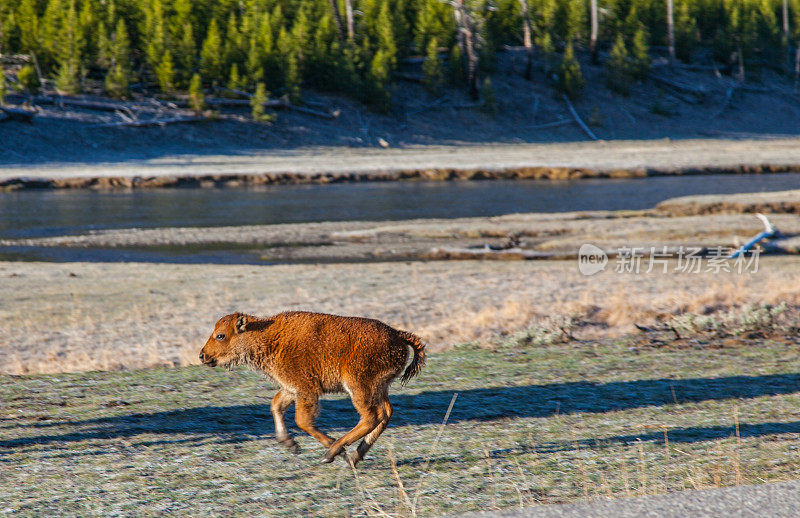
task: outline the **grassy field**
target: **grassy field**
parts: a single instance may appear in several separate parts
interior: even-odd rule
[[[795,328],[784,337],[761,338],[751,332],[725,339],[712,336],[674,342],[659,334],[535,345],[530,333],[479,344],[467,344],[431,356],[425,371],[406,388],[394,390],[395,415],[390,427],[355,474],[343,461],[319,466],[323,448],[306,435],[299,436],[302,454],[294,456],[276,445],[267,403],[275,387],[246,369],[230,372],[197,367],[0,377],[0,513],[79,515],[157,515],[173,512],[189,515],[432,515],[780,480],[795,477],[800,467],[800,341]],[[320,425],[338,435],[356,422],[348,400],[337,398],[324,402]],[[446,426],[440,424],[455,393],[457,397]]]
[[[0,345],[0,374],[58,373],[67,371],[112,370],[196,364],[198,351],[218,317],[237,310],[262,315],[298,309],[367,316],[419,334],[429,343],[431,350],[442,350],[458,343],[476,341],[484,346],[493,337],[573,318],[579,322],[574,334],[579,339],[611,338],[637,331],[633,324],[652,325],[658,320],[720,314],[750,304],[800,304],[800,262],[796,256],[762,257],[758,272],[750,274],[715,272],[664,274],[658,269],[637,274],[608,271],[589,277],[580,274],[575,261],[469,261],[269,266],[96,263],[40,263],[0,262],[0,319],[7,324]]]

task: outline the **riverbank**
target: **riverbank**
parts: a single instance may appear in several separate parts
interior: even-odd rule
[[[613,256],[622,247],[668,248],[673,254],[682,248],[697,247],[703,249],[739,247],[765,227],[753,213],[765,213],[786,238],[771,243],[771,252],[798,253],[800,247],[800,189],[781,192],[679,197],[667,200],[649,210],[600,211],[512,214],[489,217],[455,218],[431,218],[401,221],[351,221],[258,225],[112,229],[83,232],[79,234],[15,239],[0,239],[0,253],[28,254],[28,260],[60,254],[68,260],[86,260],[93,253],[98,259],[117,256],[117,261],[162,262],[203,262],[203,254],[226,255],[231,263],[272,264],[346,263],[478,258],[508,260],[531,258],[575,258],[581,245],[591,242]]]
[[[0,191],[30,188],[72,188],[121,189],[193,186],[213,187],[228,186],[405,180],[564,179],[593,178],[627,178],[670,175],[774,173],[779,172],[800,172],[800,137],[768,140],[664,140],[441,146],[414,146],[384,149],[376,148],[318,147],[215,155],[173,155],[149,159],[102,162],[69,162],[29,165],[10,164],[0,167]]]

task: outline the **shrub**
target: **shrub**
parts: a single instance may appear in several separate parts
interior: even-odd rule
[[[40,87],[40,84],[37,73],[32,65],[26,65],[21,68],[17,75],[17,79],[22,89],[27,93],[34,94],[38,92]]]
[[[488,76],[484,81],[481,90],[482,106],[482,110],[488,113],[493,114],[497,112],[497,101],[492,84],[491,80]]]
[[[563,56],[559,70],[558,79],[558,89],[572,99],[580,97],[584,87],[584,80],[579,63],[576,58],[574,52],[573,46],[570,42],[567,46]]]

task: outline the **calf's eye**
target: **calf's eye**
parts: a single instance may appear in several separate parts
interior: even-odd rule
[[[219,340],[223,340],[225,338],[225,334],[218,334],[217,336],[216,334],[216,339]]]

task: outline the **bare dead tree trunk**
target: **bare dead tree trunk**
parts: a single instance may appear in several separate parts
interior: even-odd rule
[[[338,35],[341,43],[344,44],[345,42],[345,32],[342,20],[340,11],[338,5],[338,0],[329,0],[334,18],[337,28]]]
[[[350,40],[354,40],[354,13],[353,9],[352,0],[345,0],[347,32],[347,36]]]
[[[800,44],[796,45],[795,54],[794,73],[795,79],[795,88],[797,88],[800,81]]]
[[[526,67],[524,77],[529,81],[532,77],[533,57],[532,34],[532,27],[529,8],[527,0],[519,0],[522,12],[523,24],[523,44],[526,50],[527,55],[526,60]]]
[[[741,43],[738,47],[738,80],[743,84],[745,80],[745,68],[743,52],[743,47],[742,49]]]
[[[456,0],[451,4],[454,8],[454,14],[456,23],[458,30],[458,44],[461,51],[469,94],[474,99],[479,99],[478,76],[478,57],[475,44],[475,24],[470,12],[465,4],[465,0]]]
[[[592,63],[597,64],[598,62],[598,49],[597,44],[599,28],[598,11],[598,0],[591,0],[590,5],[590,47]]]
[[[789,21],[789,15],[788,0],[782,0],[782,21],[783,43],[786,50],[786,58],[788,62],[787,65],[791,66],[791,43]]]
[[[667,11],[666,15],[667,19],[668,53],[670,62],[674,62],[676,58],[675,51],[674,19],[674,9],[673,0],[666,0]]]
[[[782,5],[782,28],[784,37],[787,43],[789,40],[789,17],[788,0],[783,0]]]

